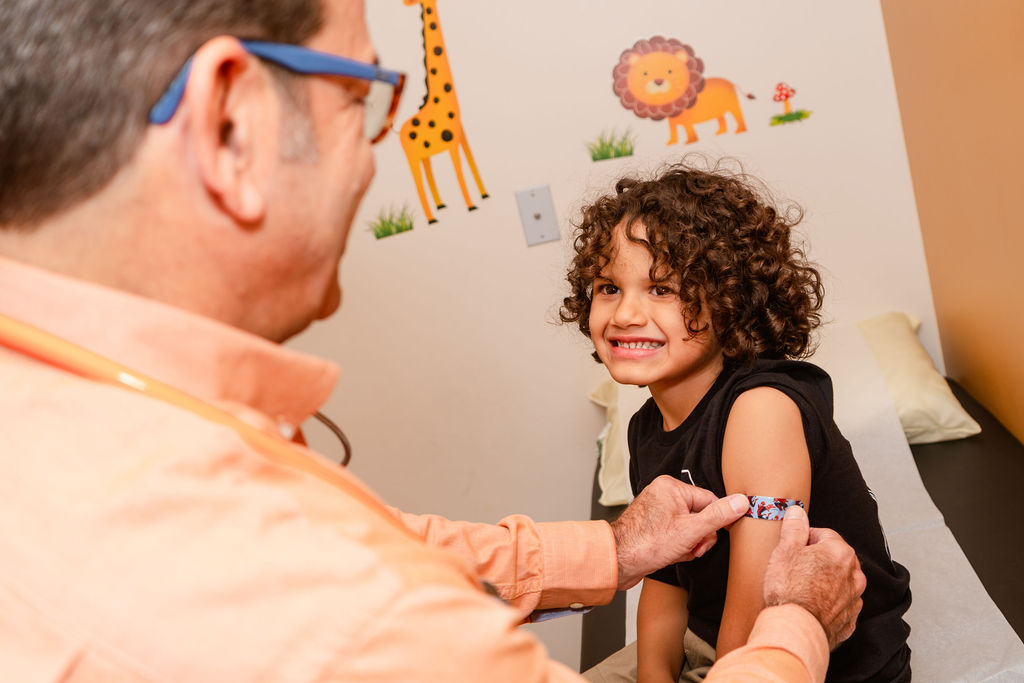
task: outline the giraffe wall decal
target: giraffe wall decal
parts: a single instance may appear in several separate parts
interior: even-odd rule
[[[460,147],[464,154],[482,198],[488,197],[465,136],[448,59],[436,7],[436,0],[403,0],[406,5],[421,5],[426,73],[426,95],[418,112],[405,122],[400,130],[401,143],[411,169],[420,201],[429,223],[437,222],[429,205],[423,185],[424,174],[437,209],[445,208],[438,193],[430,161],[431,157],[446,151],[450,153],[458,183],[469,211],[477,209],[471,200],[466,184],[461,162]]]

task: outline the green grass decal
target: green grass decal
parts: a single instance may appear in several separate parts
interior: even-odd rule
[[[413,215],[406,205],[399,210],[397,210],[393,207],[381,210],[376,220],[370,223],[370,227],[373,232],[376,239],[380,239],[389,236],[412,230],[413,228]]]
[[[802,120],[808,118],[811,114],[811,112],[807,110],[797,110],[786,114],[776,115],[771,118],[770,125],[778,125]]]
[[[602,133],[595,142],[586,144],[593,161],[629,156],[633,155],[635,146],[635,139],[632,133],[628,130],[621,134],[614,133]]]

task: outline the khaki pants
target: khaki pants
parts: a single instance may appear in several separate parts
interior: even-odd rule
[[[584,678],[592,683],[637,683],[637,656],[636,643],[635,641],[581,674]],[[685,661],[679,679],[680,683],[699,683],[703,680],[715,659],[715,649],[688,629],[684,637]]]

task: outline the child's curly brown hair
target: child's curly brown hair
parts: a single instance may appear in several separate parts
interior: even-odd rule
[[[820,274],[790,240],[790,230],[802,217],[802,211],[793,204],[780,213],[758,181],[742,173],[723,170],[719,164],[700,170],[687,158],[650,181],[627,177],[617,181],[615,195],[605,195],[584,208],[574,241],[575,256],[567,276],[571,291],[558,314],[563,322],[576,322],[583,334],[590,338],[589,318],[593,293],[593,281],[610,261],[616,227],[624,223],[629,240],[645,246],[652,256],[651,281],[676,283],[688,329],[696,336],[708,329],[696,323],[705,304],[709,309],[710,323],[727,365],[749,365],[757,358],[781,359],[811,354],[811,333],[819,324],[823,293]]]

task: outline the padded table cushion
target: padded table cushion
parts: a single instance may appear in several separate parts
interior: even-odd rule
[[[948,442],[910,446],[926,489],[991,597],[1018,635],[1024,639],[1024,522],[1019,518],[1021,490],[1024,485],[1024,446],[987,410],[954,380],[947,380],[956,397],[967,411],[982,427],[982,432],[975,436]]]

